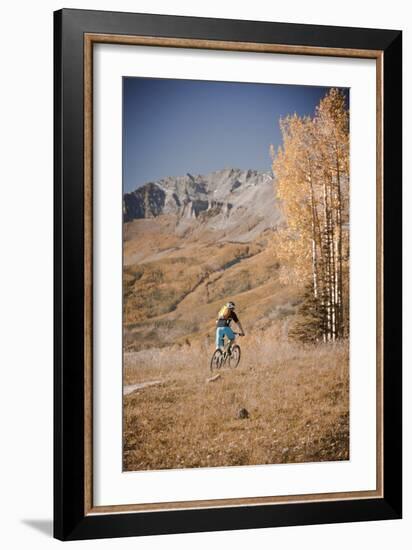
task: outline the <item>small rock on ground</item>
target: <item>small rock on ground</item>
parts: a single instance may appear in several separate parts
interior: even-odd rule
[[[246,408],[242,408],[238,410],[237,417],[240,419],[246,419],[250,417],[249,413]]]

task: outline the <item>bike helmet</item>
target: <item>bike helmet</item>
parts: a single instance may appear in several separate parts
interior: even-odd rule
[[[235,303],[233,302],[228,302],[226,305],[227,308],[230,309],[235,309]]]

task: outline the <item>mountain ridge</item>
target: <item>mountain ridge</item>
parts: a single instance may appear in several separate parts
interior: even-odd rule
[[[247,170],[236,168],[225,168],[205,174],[194,175],[189,172],[182,176],[170,176],[153,181],[149,181],[130,192],[124,193],[123,198],[124,221],[146,217],[155,217],[164,213],[175,213],[189,202],[199,202],[198,208],[194,210],[196,215],[205,208],[207,202],[209,209],[217,202],[227,199],[229,194],[246,187],[260,183],[264,180],[266,184],[273,179],[269,171]]]
[[[275,191],[273,177],[270,171],[246,170],[235,168],[227,168],[200,175],[193,175],[189,173],[183,176],[175,176],[149,182],[129,193],[123,195],[123,218],[125,223],[140,219],[153,219],[167,214],[175,219],[175,229],[178,233],[189,229],[230,235],[237,240],[250,241],[266,229],[276,227],[281,219],[281,213],[275,197]]]

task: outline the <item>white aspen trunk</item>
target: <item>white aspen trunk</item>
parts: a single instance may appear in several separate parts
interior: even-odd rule
[[[311,237],[312,245],[312,275],[313,293],[316,301],[318,297],[318,265],[316,241],[315,213],[316,205],[315,207],[313,185],[311,172],[308,178],[310,188],[311,206],[311,221],[312,239]]]
[[[326,337],[327,341],[330,341],[332,336],[332,321],[331,302],[330,267],[329,227],[329,222],[328,224],[329,216],[327,200],[327,195],[326,182],[324,178],[323,185],[323,192],[324,214],[324,221],[325,225],[324,229],[325,237],[325,243],[324,248],[326,253],[324,258],[325,268],[325,286],[326,302],[325,306],[326,312],[326,326],[327,324]]]
[[[336,260],[335,271],[336,304],[337,312],[337,337],[340,338],[343,336],[343,308],[342,285],[342,241],[341,219],[339,202],[338,202],[336,214],[337,236],[335,240],[335,256]]]
[[[326,301],[327,291],[326,292],[327,284],[327,268],[326,270],[327,263],[325,260],[325,250],[326,242],[324,237],[325,231],[324,226],[325,222],[324,219],[323,227],[321,227],[318,210],[314,202],[314,211],[315,233],[318,241],[314,243],[318,247],[317,266],[317,273],[318,293],[320,306],[323,313],[322,340],[326,342],[328,338],[329,325],[327,317],[328,313]],[[315,196],[314,192],[313,196]]]
[[[312,269],[313,291],[315,300],[317,300],[318,296],[318,289],[317,276],[316,255],[316,244],[314,238],[312,238]]]
[[[336,337],[336,330],[337,322],[336,313],[337,295],[335,282],[336,274],[335,249],[335,232],[333,212],[333,180],[331,175],[330,177],[330,185],[329,191],[330,195],[329,214],[329,239],[330,249],[331,271],[331,290],[332,312],[332,340],[335,341]]]
[[[339,284],[339,270],[340,272],[339,263],[339,234],[336,240],[335,238],[335,257],[338,261],[336,262],[335,271],[335,279],[334,283],[336,291],[336,306],[337,314],[336,312],[337,322],[337,336],[340,337],[340,327],[341,305],[341,300]]]
[[[342,264],[343,260],[342,255],[342,211],[341,188],[339,160],[338,152],[336,155],[337,189],[337,215],[338,237],[337,253],[338,263],[338,278],[337,282],[339,311],[339,336],[342,337],[344,333],[343,304],[343,268]]]
[[[331,264],[330,271],[330,278],[331,300],[331,336],[333,342],[336,338],[336,291],[334,281],[334,270],[335,272],[334,263],[334,240],[331,234],[329,238],[330,256],[330,260]],[[332,225],[330,222],[330,226]]]

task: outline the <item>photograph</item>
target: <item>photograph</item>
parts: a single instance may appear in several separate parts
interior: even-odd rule
[[[350,460],[349,402],[350,159],[350,88],[122,76],[123,265],[123,471],[249,466]]]

